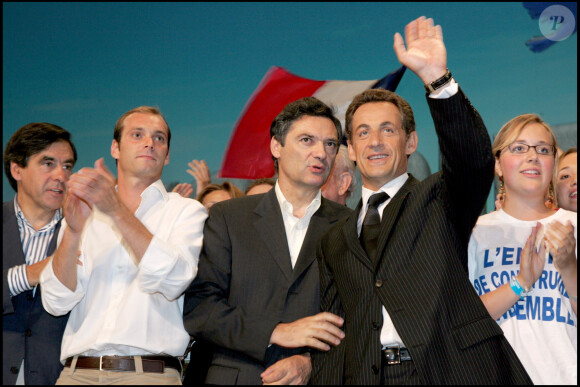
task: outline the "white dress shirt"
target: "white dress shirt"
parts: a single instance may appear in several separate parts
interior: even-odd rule
[[[369,197],[378,192],[385,192],[389,195],[389,199],[379,205],[378,210],[381,220],[385,208],[398,191],[404,184],[408,178],[409,174],[405,173],[404,174],[392,180],[383,186],[376,192],[364,187],[362,189],[362,201],[363,205],[358,219],[357,226],[358,234],[360,235],[363,221],[367,211]],[[382,306],[383,323],[380,336],[382,346],[396,346],[405,347],[405,346],[396,330],[388,313],[384,306]]]
[[[160,179],[142,192],[140,205],[134,214],[154,236],[138,265],[133,253],[123,239],[120,231],[109,217],[95,208],[83,231],[79,259],[81,263],[77,267],[77,286],[74,292],[62,284],[54,274],[52,263],[48,264],[41,276],[43,306],[52,315],[62,315],[71,312],[63,337],[61,356],[61,362],[74,355],[92,356],[113,355],[126,356],[160,354],[183,356],[189,341],[189,335],[183,327],[183,293],[196,275],[207,211],[198,201],[182,197],[176,193],[167,193]],[[59,239],[66,226],[64,219]]]
[[[275,191],[281,210],[290,252],[292,269],[294,267],[297,260],[312,216],[319,208],[321,204],[321,190],[319,190],[316,196],[307,208],[305,214],[302,218],[298,218],[293,215],[293,206],[285,197],[282,192],[277,181],[275,185]]]

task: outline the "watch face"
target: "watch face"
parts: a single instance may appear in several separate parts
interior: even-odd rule
[[[442,77],[427,85],[425,85],[425,89],[430,93],[431,93],[440,88],[448,83],[449,83],[452,78],[452,76],[449,70],[447,70],[447,71]]]
[[[451,81],[452,75],[451,77],[451,73],[448,69],[447,72],[440,78],[434,81],[429,85],[425,85],[425,89],[427,89],[427,91],[431,93],[447,84]]]
[[[433,88],[437,88],[447,83],[451,78],[451,74],[448,70],[445,75],[432,83]]]

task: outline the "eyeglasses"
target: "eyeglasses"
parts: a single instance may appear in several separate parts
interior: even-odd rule
[[[536,145],[535,146],[522,143],[512,143],[507,147],[511,153],[516,154],[526,154],[530,148],[534,148],[535,152],[539,155],[555,155],[555,146],[546,144]]]

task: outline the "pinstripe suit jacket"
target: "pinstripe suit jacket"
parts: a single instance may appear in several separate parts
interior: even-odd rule
[[[339,346],[326,353],[313,353],[312,384],[378,384],[380,380],[382,309],[384,304],[397,331],[411,354],[419,376],[423,384],[511,384],[532,383],[497,323],[490,316],[468,280],[467,267],[467,249],[470,233],[482,209],[491,186],[494,164],[489,136],[478,114],[461,90],[450,99],[428,99],[440,144],[442,160],[441,171],[420,182],[411,176],[383,211],[377,251],[381,258],[374,267],[358,240],[357,220],[362,204],[346,219],[342,220],[323,237],[317,253],[321,278],[321,308],[344,317],[346,337]]]
[[[184,324],[189,333],[213,343],[216,347],[206,378],[206,384],[262,384],[260,374],[268,367],[280,359],[302,352],[306,349],[287,349],[274,345],[268,347],[271,333],[279,322],[290,322],[319,312],[319,276],[316,258],[316,248],[322,234],[338,221],[353,212],[346,207],[322,198],[320,208],[312,217],[294,269],[293,270],[281,211],[273,188],[268,193],[224,201],[212,206],[204,231],[204,242],[200,257],[198,274],[186,292],[184,310]]]

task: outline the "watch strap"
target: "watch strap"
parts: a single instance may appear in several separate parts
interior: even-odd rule
[[[438,89],[442,88],[444,86],[450,82],[452,78],[452,75],[448,69],[444,75],[433,82],[429,84],[424,85],[425,89],[428,93],[432,93]]]

